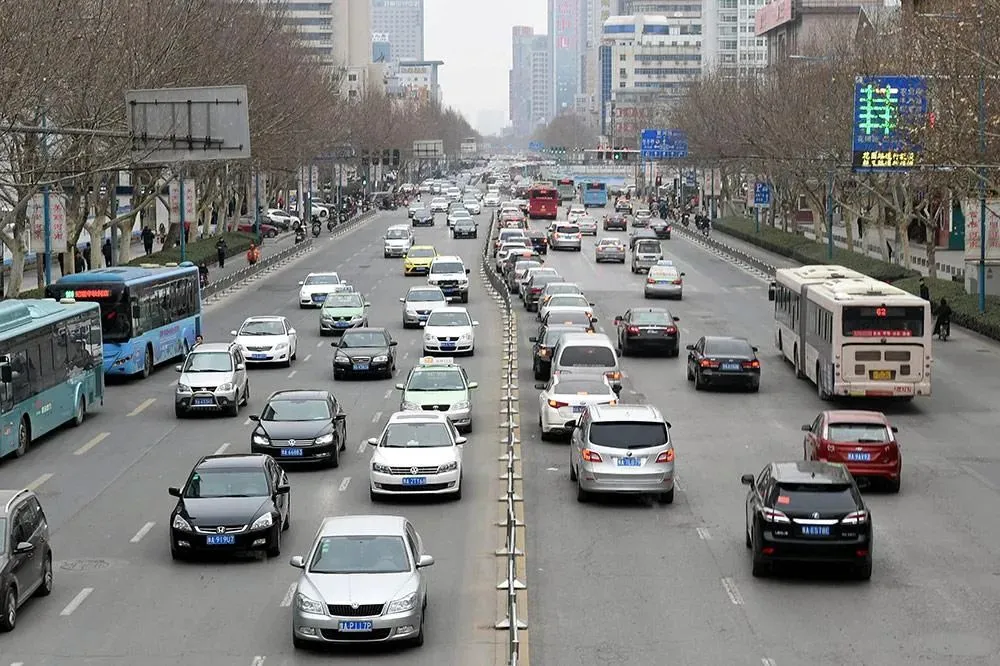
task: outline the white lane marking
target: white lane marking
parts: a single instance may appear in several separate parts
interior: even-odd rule
[[[762,666],[776,666],[776,662],[774,659],[767,657],[762,657],[761,660]]]
[[[70,616],[87,598],[94,590],[94,588],[86,587],[81,590],[64,608],[60,613],[61,616]]]
[[[140,528],[134,536],[130,539],[130,543],[139,543],[149,532],[154,526],[156,522],[147,522]]]
[[[247,418],[243,423],[244,426],[248,425],[252,423],[252,420],[249,418]]]
[[[283,607],[290,607],[293,599],[297,583],[291,583],[281,601],[280,606]]]
[[[698,535],[701,540],[711,540],[711,536],[707,528],[699,527],[696,530]]]
[[[363,454],[368,445],[366,441],[362,441],[360,445],[359,444],[358,452],[359,454]]]
[[[45,473],[40,476],[36,479],[24,487],[28,490],[35,491],[42,485],[54,476],[50,473]]]
[[[674,480],[674,488],[679,492],[684,492],[684,490],[683,486],[682,486],[679,478],[675,477]]]
[[[76,450],[72,455],[79,456],[85,454],[110,435],[108,432],[102,432],[95,436]]]
[[[251,666],[263,666],[265,662],[266,658],[265,656],[255,656],[251,662]]]
[[[321,348],[323,346],[324,342],[323,341],[319,341],[316,346],[317,348]]]
[[[405,352],[403,355],[403,360],[407,359],[409,356],[409,352]]]
[[[24,662],[12,662],[10,666],[24,666]]]
[[[312,355],[313,354],[309,354],[304,357],[303,362],[308,362],[310,359]]]
[[[387,390],[384,396],[384,399],[389,399],[394,391],[391,389],[388,390]]]
[[[380,419],[382,415],[382,411],[379,411],[375,412],[372,419],[372,423],[377,423]]]
[[[227,449],[231,446],[231,442],[225,442],[215,451],[213,455],[221,455],[225,453]]]
[[[126,415],[130,417],[138,415],[154,403],[156,402],[156,398],[149,398],[141,403],[135,408]]]
[[[344,478],[340,484],[339,489],[340,492],[345,492],[348,487],[352,478],[348,476]]]
[[[290,379],[294,377],[297,372],[297,370],[293,370],[288,374],[288,378]]]
[[[722,585],[731,602],[735,605],[744,605],[744,600],[734,580],[729,577],[723,577],[721,580]]]

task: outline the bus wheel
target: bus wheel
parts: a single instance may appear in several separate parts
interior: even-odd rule
[[[144,379],[149,377],[153,368],[153,355],[151,347],[147,346],[142,369],[141,374]]]
[[[799,365],[799,353],[797,343],[793,348],[793,353],[794,359],[793,363],[795,371],[795,375],[797,379],[805,379],[806,377],[805,373],[801,369]]]
[[[81,396],[77,403],[77,407],[75,412],[73,421],[73,425],[78,427],[78,426],[82,425],[85,419],[86,410],[85,399]]]
[[[778,336],[777,343],[777,347],[779,351],[783,351],[782,335],[779,331]]]
[[[30,443],[30,426],[26,417],[23,417],[20,422],[18,432],[18,445],[14,452],[14,456],[18,458],[22,457],[27,453]]]
[[[827,401],[830,399],[830,395],[825,389],[823,385],[823,379],[820,372],[820,366],[817,362],[816,369],[816,381],[817,391],[819,399],[823,401]]]

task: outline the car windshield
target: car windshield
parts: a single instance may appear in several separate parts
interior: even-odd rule
[[[263,469],[225,469],[203,468],[194,471],[185,488],[183,496],[190,499],[205,498],[242,497],[266,497],[270,495],[267,475]]]
[[[387,347],[388,341],[385,334],[381,332],[369,331],[348,331],[343,334],[340,343],[340,348],[379,347]]]
[[[231,372],[233,369],[233,363],[231,355],[227,352],[194,352],[189,354],[183,368],[183,372],[187,373],[206,372]]]
[[[848,484],[780,484],[773,490],[770,499],[770,505],[782,511],[803,512],[838,513],[847,513],[858,510],[858,504]]]
[[[891,441],[889,430],[885,425],[876,423],[830,423],[828,427],[828,439],[833,442],[884,443]]]
[[[331,274],[329,275],[309,275],[304,282],[305,285],[336,285],[342,282],[337,274]]]
[[[617,248],[621,247],[622,243],[615,239],[601,239],[598,244],[600,247]]]
[[[389,229],[386,234],[386,238],[391,239],[406,239],[409,235],[407,231],[402,229]]]
[[[265,407],[261,416],[261,420],[282,422],[299,421],[299,422],[329,420],[331,416],[329,404],[325,399],[303,399],[277,398],[269,402]]]
[[[379,446],[386,448],[428,448],[449,447],[453,445],[447,424],[441,422],[434,422],[430,423],[395,423],[388,426]]]
[[[559,381],[552,390],[552,394],[563,395],[597,395],[612,394],[610,387],[603,382],[591,380],[569,380],[565,381]]]
[[[255,321],[249,321],[245,322],[239,332],[239,336],[266,336],[285,335],[286,333],[283,323],[278,320],[259,320]]]
[[[548,303],[548,308],[560,308],[558,307],[574,308],[581,307],[586,308],[590,307],[589,303],[586,298],[578,295],[568,294],[564,295],[556,295],[551,298]]]
[[[415,290],[408,293],[406,300],[410,302],[421,302],[444,301],[445,299],[444,293],[437,289],[426,289],[422,290]]]
[[[474,226],[474,222],[469,218],[461,218],[456,220],[454,226],[459,227],[457,226],[466,227],[470,227]]]
[[[651,422],[608,422],[603,421],[593,423],[590,428],[588,439],[593,445],[610,448],[625,449],[641,449],[665,446],[668,442],[668,435],[666,427],[663,423]]]
[[[406,387],[406,391],[448,391],[465,390],[466,386],[462,373],[458,368],[443,370],[418,370],[412,374]]]
[[[592,322],[588,313],[577,309],[555,308],[550,308],[546,315],[544,322],[547,324],[562,325],[586,326],[590,327]]]
[[[416,248],[410,250],[407,254],[408,257],[415,258],[427,258],[435,256],[434,250],[427,248]]]
[[[328,296],[324,304],[324,309],[330,308],[351,307],[363,307],[363,302],[360,295],[355,293],[342,293],[340,294],[333,294]]]
[[[752,357],[754,353],[750,344],[746,340],[732,339],[715,339],[706,341],[704,354],[707,356],[723,356]]]
[[[650,311],[640,311],[632,313],[631,323],[639,325],[666,325],[674,323],[670,313]]]
[[[440,274],[447,274],[464,273],[465,271],[463,264],[456,262],[435,262],[431,268],[431,273]]]
[[[398,536],[346,536],[322,537],[317,546],[309,567],[310,573],[333,574],[379,574],[402,573],[410,570],[410,562],[403,539]]]
[[[609,347],[598,345],[572,345],[564,349],[559,360],[560,365],[566,367],[593,367],[614,368],[616,364],[616,357],[613,350]]]
[[[561,282],[565,280],[562,277],[554,274],[544,273],[546,274],[539,274],[535,273],[532,277],[531,283],[533,288],[540,287],[544,288],[547,284],[554,282]]]
[[[514,269],[516,273],[523,274],[530,268],[537,267],[541,265],[539,261],[526,261],[520,260],[515,263]]]
[[[471,320],[467,312],[446,312],[439,311],[431,313],[425,326],[471,326]]]

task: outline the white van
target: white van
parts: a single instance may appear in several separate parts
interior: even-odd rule
[[[592,333],[566,333],[558,341],[552,353],[551,371],[553,376],[562,374],[577,376],[605,376],[617,394],[622,390],[622,378],[616,350],[614,345],[607,335]]]

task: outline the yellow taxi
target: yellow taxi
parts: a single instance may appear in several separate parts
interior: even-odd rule
[[[403,265],[404,275],[408,276],[413,275],[428,275],[431,264],[437,256],[434,246],[426,245],[416,245],[411,247],[405,255]]]

